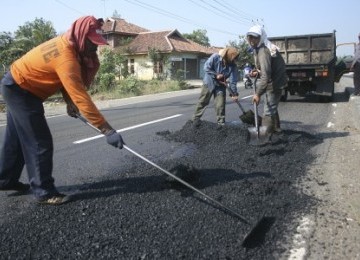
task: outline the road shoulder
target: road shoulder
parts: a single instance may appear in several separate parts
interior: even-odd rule
[[[312,165],[309,174],[309,181],[304,183],[304,187],[310,187],[310,195],[315,197],[319,201],[319,205],[315,213],[313,231],[309,237],[307,252],[307,259],[360,259],[360,252],[359,248],[360,240],[360,176],[359,172],[360,164],[360,124],[358,120],[360,111],[360,98],[354,98],[346,102],[333,103],[333,112],[332,121],[328,123],[329,132],[324,139],[324,142],[317,152],[320,155],[318,160]]]

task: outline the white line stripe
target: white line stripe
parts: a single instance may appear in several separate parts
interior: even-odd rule
[[[242,97],[241,100],[253,97],[253,95],[249,95],[249,96]]]
[[[132,126],[117,130],[118,133],[130,130],[148,125],[160,122],[171,119],[181,116],[183,115],[181,114],[177,114],[169,117],[163,118],[157,120],[151,121],[145,123]],[[93,140],[103,137],[103,135],[99,135],[92,137],[84,139],[83,139],[76,141],[72,142],[75,144],[79,144]]]
[[[68,114],[60,114],[58,115],[54,115],[45,117],[48,118],[46,119],[52,118],[65,116]]]

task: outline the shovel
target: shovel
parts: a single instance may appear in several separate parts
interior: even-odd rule
[[[252,110],[246,111],[245,110],[242,105],[241,105],[239,100],[235,101],[234,100],[239,107],[242,112],[242,115],[239,116],[240,120],[244,123],[251,125],[253,125],[255,124],[254,117],[254,112]],[[225,83],[228,90],[231,95],[234,95],[234,93],[230,87],[227,83]]]
[[[255,127],[249,127],[248,130],[248,144],[253,145],[262,145],[267,144],[270,140],[270,135],[268,129],[268,127],[264,126],[259,126],[258,117],[258,106],[254,101],[254,115]],[[254,83],[254,95],[256,92],[256,84],[257,78],[256,76]]]
[[[227,211],[235,216],[241,220],[244,223],[252,227],[249,232],[245,236],[242,242],[242,246],[246,248],[252,248],[261,245],[265,238],[266,234],[274,222],[276,220],[272,217],[266,217],[262,216],[261,219],[254,224],[238,213],[218,201],[207,195],[190,184],[151,161],[133,150],[124,144],[123,148],[142,160],[155,167],[161,171],[187,187],[197,193],[200,194],[221,208]],[[98,128],[94,126],[83,117],[79,114],[77,114],[77,118],[78,118],[99,133],[102,133]]]

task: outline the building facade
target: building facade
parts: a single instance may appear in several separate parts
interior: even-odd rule
[[[178,29],[154,32],[127,22],[123,19],[117,18],[106,18],[103,28],[103,33],[109,44],[106,48],[111,48],[120,53],[126,57],[125,63],[123,64],[128,73],[140,79],[147,80],[157,78],[168,79],[172,78],[188,80],[191,79],[200,79],[203,75],[203,65],[207,58],[212,54],[219,51],[219,48],[213,47],[207,47],[194,42],[183,37]]]

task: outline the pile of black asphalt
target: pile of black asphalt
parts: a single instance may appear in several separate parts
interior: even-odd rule
[[[2,259],[277,259],[287,251],[293,238],[287,234],[293,234],[302,215],[310,213],[315,209],[316,201],[304,193],[300,183],[305,178],[308,165],[314,161],[315,156],[310,149],[322,142],[321,138],[305,132],[290,130],[284,130],[282,134],[274,136],[271,144],[259,146],[251,146],[247,143],[248,127],[244,125],[236,126],[228,125],[218,128],[216,124],[204,121],[195,129],[189,120],[179,131],[165,131],[157,133],[157,138],[191,147],[188,154],[184,153],[176,159],[165,158],[156,162],[163,168],[182,178],[195,187],[247,219],[251,224],[244,223],[241,219],[206,199],[201,195],[175,181],[158,169],[135,157],[139,161],[124,173],[109,176],[84,187],[73,202],[57,207],[35,206],[26,214],[14,216],[10,223],[3,223],[0,227],[0,254]],[[272,220],[267,229],[263,230],[264,236],[249,247],[244,247],[242,243],[244,238],[251,230],[254,224],[264,216]],[[91,196],[102,190],[106,191],[106,196]]]

